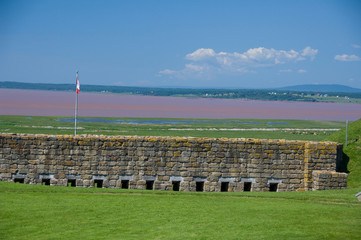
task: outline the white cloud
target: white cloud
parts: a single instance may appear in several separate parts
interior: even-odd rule
[[[239,53],[235,53],[230,56],[233,56],[238,59],[246,62],[252,65],[253,64],[281,64],[291,60],[298,60],[300,54],[297,52],[293,50],[288,51],[282,50],[276,50],[272,48],[270,49],[269,49],[261,47],[257,48],[254,48],[240,54]]]
[[[300,69],[299,68],[298,73],[306,73],[308,71],[304,69]]]
[[[206,68],[205,66],[201,66],[192,64],[186,64],[186,68],[190,70],[190,71],[201,72],[205,70]]]
[[[355,55],[350,55],[345,54],[341,55],[337,55],[333,58],[336,60],[341,61],[360,61],[361,59],[361,58]]]
[[[202,48],[197,50],[192,53],[186,55],[186,59],[192,60],[194,61],[198,61],[206,59],[210,57],[212,57],[216,55],[216,54],[213,49],[206,49]]]
[[[352,44],[352,48],[353,47],[358,49],[361,48],[361,46],[357,44]]]
[[[278,50],[271,48],[270,49],[262,47],[248,49],[248,50],[242,53],[236,52],[231,53],[229,52],[216,52],[212,49],[201,48],[191,53],[187,54],[185,58],[192,62],[185,65],[184,69],[179,71],[167,69],[159,72],[161,74],[171,75],[184,78],[197,76],[202,77],[206,75],[210,76],[216,74],[231,74],[255,72],[249,69],[288,63],[308,60],[313,60],[319,51],[308,46],[299,51],[292,50]]]
[[[307,47],[303,49],[301,55],[304,57],[310,57],[312,61],[314,59],[318,52],[318,50],[316,49],[312,49],[311,47],[307,46]]]
[[[161,74],[172,74],[176,72],[176,71],[168,69],[166,69],[159,72]]]

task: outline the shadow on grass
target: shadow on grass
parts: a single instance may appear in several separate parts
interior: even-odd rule
[[[348,169],[348,164],[350,160],[349,156],[343,151],[342,146],[338,149],[338,153],[336,165],[336,171],[338,172],[342,172],[349,173],[350,171]]]

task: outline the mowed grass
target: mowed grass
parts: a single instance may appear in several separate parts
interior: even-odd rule
[[[345,122],[331,121],[292,120],[242,119],[216,119],[176,119],[122,118],[93,118],[91,119],[116,120],[125,120],[123,121],[136,120],[142,122],[149,120],[165,121],[169,120],[196,121],[192,123],[162,124],[142,124],[120,123],[96,122],[80,122],[86,118],[79,118],[77,134],[105,135],[156,136],[200,137],[208,137],[219,138],[223,137],[232,138],[249,138],[272,139],[304,140],[321,141],[332,135],[336,131],[302,130],[303,129],[339,129],[345,126]],[[73,118],[67,117],[31,116],[0,116],[0,132],[7,133],[22,133],[66,135],[74,134],[74,125]],[[67,119],[72,122],[58,121],[62,119]],[[277,130],[267,131],[271,129]]]
[[[354,196],[361,188],[341,191],[298,192],[276,193],[263,192],[237,193],[206,193],[143,191],[112,189],[77,188],[29,185],[0,182],[0,239],[359,239],[361,232],[361,204]]]
[[[257,192],[211,193],[154,191],[58,187],[51,186],[29,185],[0,182],[0,239],[303,239],[361,239],[361,204],[354,195],[361,191],[360,150],[360,120],[350,125],[349,144],[344,150],[349,158],[348,172],[350,170],[349,189],[311,192]],[[237,124],[232,122],[222,123],[205,123],[169,125],[94,123],[80,123],[79,134],[172,136],[277,138],[320,141],[326,139],[343,142],[344,130],[330,137],[332,132],[283,131],[284,128],[343,128],[345,123],[339,122],[285,120],[242,120],[249,123]],[[73,123],[57,121],[60,117],[0,116],[0,132],[55,134],[73,134]],[[279,131],[237,131],[173,131],[168,128],[279,128]],[[273,125],[266,122],[282,122],[288,125]]]

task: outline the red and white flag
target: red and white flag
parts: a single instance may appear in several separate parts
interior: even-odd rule
[[[78,78],[78,73],[76,76],[76,90],[77,94],[79,94],[80,88],[80,86]]]

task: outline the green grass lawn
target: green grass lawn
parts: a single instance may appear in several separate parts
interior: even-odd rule
[[[349,125],[349,144],[343,148],[349,162],[346,170],[349,171],[348,189],[311,192],[258,192],[212,193],[153,191],[60,187],[20,184],[0,182],[0,239],[303,239],[361,239],[361,204],[354,195],[361,190],[361,119]],[[78,134],[133,135],[166,136],[281,138],[299,140],[313,140],[318,141],[326,139],[343,143],[345,138],[345,129],[338,132],[284,131],[285,128],[301,129],[310,128],[344,128],[344,122],[307,121],[289,120],[243,120],[254,123],[204,123],[169,125],[90,123],[80,123]],[[58,134],[73,134],[73,123],[56,121],[60,117],[0,116],[0,132]],[[279,128],[279,131],[230,131],[168,130],[172,128],[186,129],[209,128]],[[281,122],[289,125],[273,125],[266,122]]]
[[[333,134],[336,131],[301,130],[304,129],[339,129],[345,126],[345,122],[329,121],[286,120],[248,119],[236,120],[244,123],[235,123],[233,119],[217,120],[210,120],[200,119],[208,122],[196,122],[192,124],[179,123],[177,124],[131,124],[127,123],[81,122],[78,123],[78,134],[107,135],[169,136],[188,137],[213,137],[218,138],[222,137],[235,138],[250,138],[273,139],[306,140],[321,141]],[[0,132],[7,133],[23,133],[46,134],[74,134],[74,123],[58,121],[60,119],[65,119],[65,117],[31,116],[0,116]],[[155,120],[161,120],[165,121],[170,119],[157,119],[133,118],[138,121]],[[126,118],[101,118],[108,120],[131,120]],[[268,129],[278,129],[275,131],[265,131]],[[177,119],[180,120],[190,120],[188,119]],[[71,121],[74,119],[67,117]],[[79,118],[80,121],[85,118]]]
[[[0,239],[359,239],[361,232],[361,204],[354,196],[361,188],[337,191],[267,193],[263,192],[237,193],[203,193],[146,191],[111,189],[77,188],[18,184],[0,182]]]

